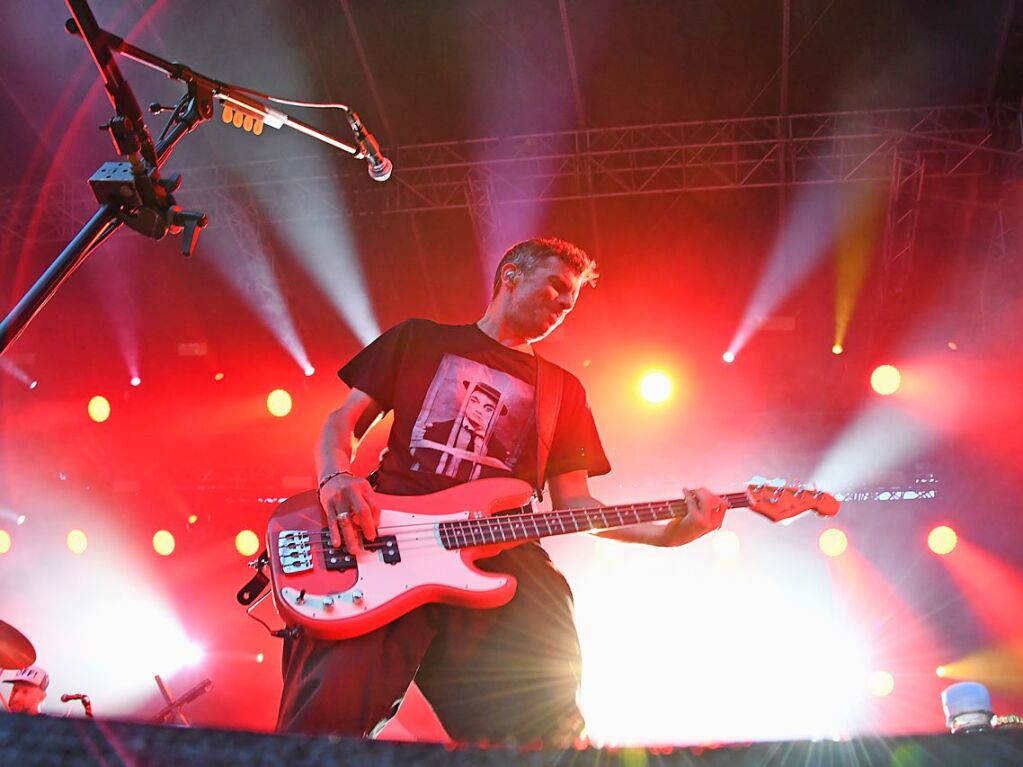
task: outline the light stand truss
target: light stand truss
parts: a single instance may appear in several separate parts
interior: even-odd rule
[[[696,191],[857,182],[891,182],[896,157],[911,158],[929,177],[987,175],[1018,161],[1020,146],[1020,110],[1006,104],[882,110],[732,119],[572,131],[398,147],[390,153],[396,170],[389,184],[367,184],[361,172],[327,166],[320,155],[262,161],[233,166],[185,169],[191,204],[208,211],[211,227],[224,226],[235,214],[238,186],[246,187],[249,197],[272,203],[286,197],[303,199],[298,213],[294,206],[260,205],[266,223],[466,208],[478,229],[489,229],[499,217],[495,209],[503,204]],[[41,244],[67,240],[94,201],[85,187],[54,184],[32,188],[0,188],[0,205],[6,212],[0,233],[5,252],[23,245],[33,209],[45,206],[34,227],[33,242]],[[337,188],[346,189],[346,200],[336,195]]]

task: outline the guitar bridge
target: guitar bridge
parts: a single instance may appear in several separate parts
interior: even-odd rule
[[[288,574],[306,571],[313,568],[310,536],[305,530],[283,530],[278,533],[277,552],[283,572]]]
[[[357,568],[357,563],[356,559],[343,544],[336,548],[331,545],[329,533],[325,528],[321,533],[321,541],[323,546],[325,558],[325,568],[330,571],[342,572]],[[400,562],[401,558],[396,536],[381,536],[373,541],[367,541],[363,536],[362,543],[365,550],[371,552],[380,551],[384,563],[394,565]]]

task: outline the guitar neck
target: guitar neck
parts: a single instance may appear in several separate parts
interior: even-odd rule
[[[477,519],[441,523],[439,529],[442,545],[448,549],[454,549],[504,543],[513,543],[587,531],[614,529],[647,522],[662,521],[684,516],[688,512],[685,498],[675,500],[560,510],[538,513],[526,512],[527,506],[521,512]],[[729,508],[750,507],[750,500],[745,492],[722,495]]]

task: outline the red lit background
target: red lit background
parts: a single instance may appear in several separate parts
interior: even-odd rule
[[[606,502],[675,497],[685,485],[736,491],[753,475],[816,481],[847,499],[837,523],[850,540],[846,554],[830,560],[816,546],[825,522],[807,519],[783,528],[734,512],[725,526],[738,537],[726,556],[709,540],[668,552],[573,537],[548,545],[575,589],[586,667],[583,703],[595,741],[665,743],[941,730],[939,691],[953,678],[988,683],[1002,713],[1023,709],[1019,499],[1023,298],[1019,253],[1018,119],[1023,14],[1012,2],[654,2],[249,3],[94,2],[102,26],[138,44],[216,77],[284,96],[351,103],[392,152],[396,170],[386,189],[439,188],[440,166],[422,146],[445,141],[464,168],[524,152],[471,208],[456,177],[449,198],[384,198],[361,164],[285,130],[255,137],[214,121],[184,140],[167,167],[185,175],[178,203],[211,215],[194,259],[182,259],[175,237],[156,243],[122,230],[87,261],[0,360],[0,615],[30,637],[59,692],[88,692],[99,714],[147,718],[163,705],[151,676],[160,673],[178,693],[209,676],[216,686],[188,709],[197,724],[270,729],[279,691],[279,644],[233,601],[249,573],[234,543],[240,530],[262,531],[274,500],[313,486],[312,448],[323,419],[346,393],[333,371],[380,331],[411,315],[469,323],[481,314],[495,262],[506,245],[541,232],[577,241],[600,261],[601,280],[541,351],[583,380],[615,472],[592,485]],[[6,312],[93,209],[84,179],[113,153],[96,128],[110,113],[82,42],[63,34],[63,8],[21,0],[4,5],[0,70],[5,150],[0,179],[0,284]],[[756,131],[780,114],[814,116],[829,143],[818,166],[764,151],[773,176],[730,174],[728,141],[767,141]],[[637,171],[616,152],[654,137],[689,147],[690,175]],[[836,138],[856,131],[840,114],[920,109],[925,128],[895,118],[873,150]],[[174,103],[178,89],[159,75],[122,63],[141,103]],[[571,174],[551,134],[580,130],[594,145],[588,173]],[[961,545],[945,558],[927,550],[927,533],[939,523],[953,526]],[[902,386],[887,398],[871,391],[871,372],[882,363],[899,367]],[[671,383],[662,402],[643,399],[642,379],[655,370]],[[336,112],[291,113],[341,136],[347,128]],[[289,392],[293,409],[281,418],[267,413],[267,395],[278,387]],[[385,438],[379,429],[362,448],[359,467],[368,471]],[[892,693],[876,698],[867,683],[879,670],[892,674]],[[109,419],[94,423],[86,407],[96,394],[109,400]],[[64,542],[73,527],[86,532],[88,547],[76,556]],[[175,537],[169,557],[152,550],[158,529]],[[784,68],[779,55],[787,17],[791,54]],[[991,114],[962,106],[1010,104]]]

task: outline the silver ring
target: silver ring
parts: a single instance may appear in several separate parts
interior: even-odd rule
[[[351,512],[345,511],[338,514],[337,517],[338,521],[344,521],[348,519]]]

